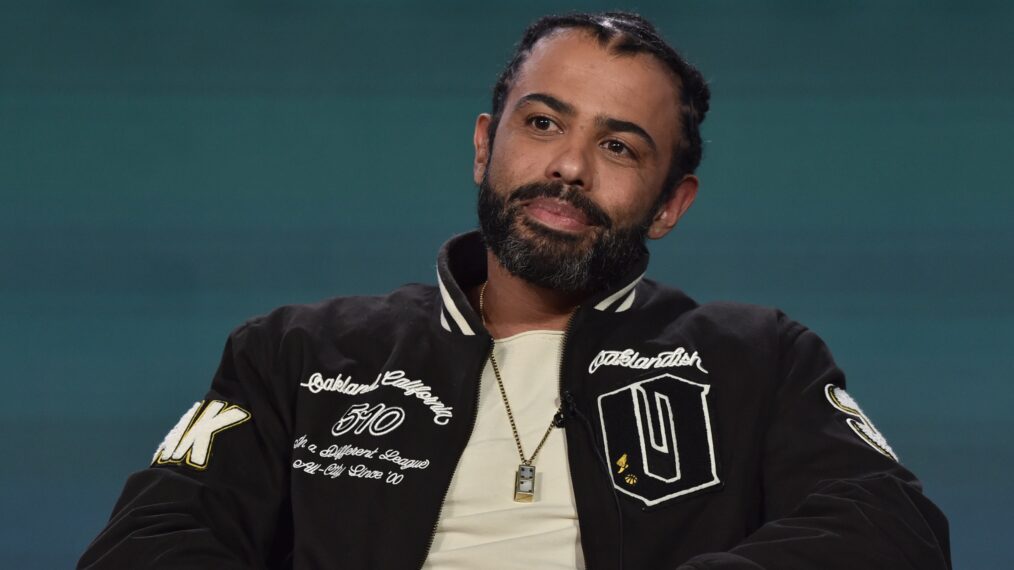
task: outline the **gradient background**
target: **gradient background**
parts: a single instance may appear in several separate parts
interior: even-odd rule
[[[157,443],[189,404],[204,394],[229,329],[278,305],[354,293],[381,293],[407,281],[433,281],[435,252],[446,237],[474,226],[470,139],[474,116],[487,109],[489,89],[525,24],[544,12],[619,6],[525,1],[501,8],[468,1],[428,8],[401,2],[333,4],[302,2],[32,2],[0,3],[0,425],[2,429],[0,565],[13,568],[68,568],[103,525],[128,473],[146,465]],[[955,568],[1014,568],[1011,538],[1014,377],[1014,207],[1008,173],[1014,162],[1014,9],[1012,3],[876,2],[642,2],[635,4],[709,77],[714,92],[698,201],[672,237],[653,245],[652,277],[679,286],[700,300],[732,299],[779,306],[824,336],[849,375],[850,389],[951,519]]]

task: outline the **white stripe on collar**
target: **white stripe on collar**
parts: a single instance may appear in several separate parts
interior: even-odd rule
[[[607,310],[610,306],[633,289],[640,281],[644,277],[645,273],[643,273],[626,286],[604,299],[594,307],[596,310],[603,311]],[[633,302],[634,295],[631,296],[615,310],[619,312],[627,310]]]
[[[631,307],[636,296],[636,288],[632,290],[625,300],[616,310],[616,312],[621,312],[625,311]]]
[[[455,305],[450,295],[444,285],[438,271],[437,275],[439,288],[444,305],[451,317],[458,326],[463,334],[470,336],[474,336],[475,334],[468,324],[465,318]],[[442,323],[449,331],[446,321],[441,313]]]

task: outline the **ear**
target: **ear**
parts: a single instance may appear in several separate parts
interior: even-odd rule
[[[473,137],[473,143],[475,151],[473,167],[473,179],[475,184],[480,185],[488,165],[490,153],[489,142],[489,130],[492,120],[491,116],[487,113],[482,113],[477,117]]]
[[[677,185],[671,196],[660,208],[653,219],[648,231],[648,237],[652,239],[658,239],[669,233],[675,226],[677,222],[691,206],[697,194],[699,183],[698,177],[692,175],[685,175]]]

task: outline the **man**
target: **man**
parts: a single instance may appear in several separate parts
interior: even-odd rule
[[[701,75],[666,44],[647,21],[626,13],[546,17],[530,27],[494,90],[492,113],[478,117],[474,138],[481,232],[453,238],[439,253],[437,287],[409,285],[383,297],[334,299],[315,305],[282,308],[234,330],[208,396],[187,411],[156,451],[151,468],[131,476],[107,526],[80,560],[81,567],[514,568],[542,567],[728,569],[791,568],[950,568],[947,523],[844,388],[844,377],[817,336],[777,311],[736,304],[699,305],[678,291],[643,278],[648,262],[644,239],[665,237],[694,201],[701,148],[700,129],[710,95]]]

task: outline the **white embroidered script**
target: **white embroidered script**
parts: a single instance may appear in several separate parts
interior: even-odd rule
[[[402,370],[387,371],[378,376],[382,385],[396,387],[402,390],[406,396],[414,396],[422,401],[434,414],[433,422],[439,425],[447,425],[453,415],[452,408],[445,405],[437,396],[433,395],[431,387],[418,380],[413,380],[406,377],[406,373]]]
[[[335,392],[350,395],[357,395],[367,393],[375,390],[378,386],[379,377],[371,384],[365,384],[353,382],[351,376],[345,377],[340,373],[335,377],[329,377],[325,378],[321,373],[315,372],[308,378],[306,382],[300,384],[301,387],[305,387],[312,393],[316,394],[322,391]]]
[[[619,350],[603,350],[599,352],[589,365],[588,372],[593,375],[602,366],[618,366],[635,369],[682,367],[693,366],[707,375],[708,371],[703,368],[702,361],[697,351],[690,353],[683,347],[678,347],[670,351],[663,351],[654,356],[647,357],[632,349]]]

